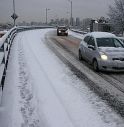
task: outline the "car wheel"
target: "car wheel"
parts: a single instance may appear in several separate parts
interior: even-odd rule
[[[93,68],[97,73],[99,70],[98,64],[97,60],[93,60]]]
[[[80,61],[83,60],[82,55],[80,49],[79,51],[79,59]]]

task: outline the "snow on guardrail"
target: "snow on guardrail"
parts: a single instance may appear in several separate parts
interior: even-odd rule
[[[71,29],[71,31],[81,34],[86,34],[87,32],[75,29]]]
[[[4,33],[0,32],[4,35],[0,38],[0,103],[1,101],[2,93],[4,82],[5,79],[7,66],[9,57],[10,50],[12,42],[16,34],[16,27],[12,28],[11,30],[7,31]]]

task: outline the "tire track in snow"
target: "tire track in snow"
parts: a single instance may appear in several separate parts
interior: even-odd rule
[[[35,106],[34,102],[33,104],[35,97],[34,99],[32,88],[32,83],[30,79],[30,76],[26,67],[26,63],[24,61],[23,46],[22,48],[21,42],[21,40],[18,46],[19,51],[18,55],[19,67],[19,73],[20,85],[19,87],[21,99],[20,103],[21,107],[20,111],[21,111],[24,121],[24,123],[22,123],[21,127],[40,127],[39,125],[39,121]]]
[[[42,72],[43,71],[45,76],[48,80],[49,84],[50,82],[50,87],[53,91],[56,97],[59,101],[62,106],[63,106],[64,110],[65,111],[67,116],[68,116],[68,118],[73,126],[73,127],[77,127],[77,126],[74,121],[66,107],[63,101],[62,100],[62,99],[56,90],[52,82],[49,78],[47,74],[43,68],[38,58],[37,57],[37,56],[33,50],[32,49],[29,43],[28,46],[28,47],[30,50],[35,59],[35,60],[40,68],[41,70],[42,68]],[[44,41],[43,39],[42,41]]]
[[[108,105],[110,106],[118,113],[123,117],[124,117],[124,101],[119,99],[118,100],[118,96],[116,93],[114,96],[112,92],[111,94],[111,88],[109,91],[105,88],[104,90],[100,85],[99,87],[99,83],[101,84],[105,80],[107,79],[102,77],[104,76],[101,77],[103,78],[102,82],[100,81],[101,82],[96,82],[94,79],[94,81],[90,79],[89,78],[84,72],[79,69],[82,69],[78,66],[75,66],[74,63],[76,59],[77,61],[77,59],[76,55],[69,50],[64,46],[59,43],[55,42],[57,41],[52,38],[50,41],[49,36],[48,39],[46,35],[46,41],[50,42],[46,44],[48,45],[48,46],[63,62],[64,63],[65,63],[79,79],[83,80],[91,90],[95,92],[100,97],[107,102]],[[53,40],[54,43],[51,46],[50,44],[51,40]],[[69,54],[71,55],[69,55],[65,57],[65,52],[66,54],[67,55],[67,51]],[[114,86],[113,85],[112,83],[111,85],[111,82],[107,82],[105,83],[110,83],[110,85]],[[75,60],[71,59],[70,61],[69,58],[75,58]],[[60,47],[60,48],[64,49],[61,51],[62,50],[58,48]],[[64,51],[64,56],[63,54],[62,56],[63,52]],[[69,56],[72,55],[73,57]]]

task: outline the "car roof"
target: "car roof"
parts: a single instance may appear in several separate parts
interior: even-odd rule
[[[124,37],[118,37],[118,39],[120,39],[124,40]]]
[[[65,26],[57,26],[60,27],[67,27]]]
[[[95,38],[103,38],[110,37],[108,38],[112,37],[116,37],[114,34],[106,32],[90,32],[92,33],[88,33],[87,35],[92,36]]]

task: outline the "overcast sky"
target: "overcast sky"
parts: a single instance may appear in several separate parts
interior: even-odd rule
[[[16,8],[16,12],[19,17],[17,21],[29,21],[27,22],[34,21],[40,21],[44,22],[45,20],[45,8],[49,8],[50,9],[48,12],[48,18],[49,20],[53,18],[69,18],[70,16],[70,7],[71,5],[69,1],[67,0],[15,0]],[[108,11],[108,7],[109,5],[113,5],[114,1],[115,0],[72,0],[73,4],[73,17],[80,17],[81,19],[90,17],[91,18],[97,18],[103,16],[105,16],[106,18]],[[12,21],[11,16],[13,12],[12,5],[12,1],[14,0],[0,0],[0,23],[3,22],[5,22]]]

